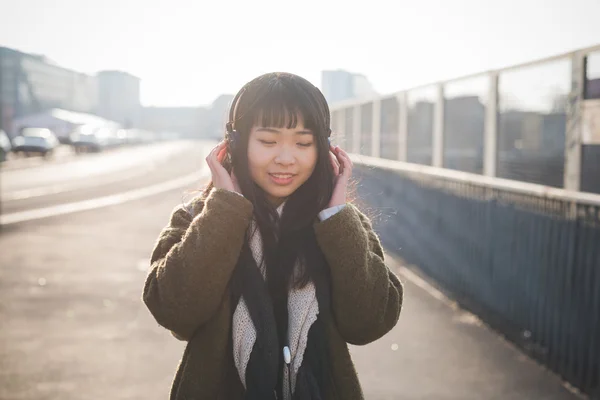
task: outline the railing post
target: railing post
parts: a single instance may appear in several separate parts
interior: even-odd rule
[[[402,92],[397,95],[398,103],[398,124],[399,122],[398,131],[398,161],[407,161],[407,147],[408,125],[408,112],[407,97],[406,92]]]
[[[371,149],[371,155],[374,157],[380,157],[381,130],[381,98],[373,99],[372,110]]]
[[[345,134],[347,131],[345,124],[345,109],[340,109],[335,112],[336,119],[335,123],[336,129],[336,133],[340,136],[337,136],[336,141],[340,147],[345,148],[345,141],[346,143]]]
[[[489,73],[489,88],[486,108],[485,113],[484,140],[484,176],[496,177],[497,173],[498,137],[498,72],[494,71]]]
[[[585,54],[582,52],[574,52],[571,58],[571,90],[567,107],[565,142],[564,179],[564,189],[575,191],[580,191],[581,169],[582,131],[582,106],[585,74],[584,67]]]
[[[435,167],[443,167],[444,145],[444,88],[442,83],[437,86],[437,96],[434,111],[433,137],[432,144],[433,149],[432,165]]]
[[[361,108],[359,104],[353,106],[353,148],[352,152],[356,154],[360,154],[361,136]]]

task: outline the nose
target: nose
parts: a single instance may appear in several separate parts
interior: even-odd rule
[[[293,165],[295,162],[295,156],[293,153],[293,151],[286,146],[282,146],[274,159],[275,163],[282,165]]]

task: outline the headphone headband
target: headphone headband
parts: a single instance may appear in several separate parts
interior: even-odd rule
[[[243,94],[247,89],[250,82],[243,86],[233,99],[230,108],[229,116],[229,120],[226,124],[226,131],[237,138],[237,132],[234,128],[235,120],[235,112],[238,104]],[[329,114],[326,118],[327,127],[326,125],[327,137],[329,138],[332,132],[329,125],[330,121]],[[329,112],[329,108],[326,100],[323,96],[323,100],[328,114]]]
[[[235,117],[235,111],[242,95],[246,90],[248,84],[246,84],[236,95],[233,99],[230,108],[229,116],[229,120],[226,124],[226,130],[231,133],[235,131],[234,129]]]

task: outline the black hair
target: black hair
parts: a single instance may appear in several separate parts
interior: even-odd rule
[[[314,278],[314,269],[323,267],[316,258],[322,258],[314,237],[313,224],[319,212],[326,208],[333,191],[334,175],[329,156],[330,112],[326,101],[320,90],[304,78],[288,73],[268,73],[248,82],[235,97],[231,106],[230,123],[237,133],[235,145],[224,165],[228,171],[234,170],[243,195],[253,203],[256,222],[263,240],[263,254],[267,269],[269,286],[289,289],[288,283],[301,288]],[[251,178],[248,167],[248,142],[251,129],[256,125],[280,128],[295,128],[298,122],[300,116],[305,127],[313,132],[317,148],[317,160],[315,168],[310,178],[288,198],[281,218],[263,190]],[[300,258],[304,267],[298,275],[292,276],[294,262]],[[206,196],[212,187],[210,182],[204,192]],[[282,299],[273,298],[274,304]]]
[[[232,103],[225,136],[228,141],[235,141],[223,165],[229,172],[234,171],[243,195],[253,203],[255,221],[263,241],[263,260],[266,266],[267,288],[272,302],[278,340],[286,340],[288,325],[288,294],[291,287],[301,288],[310,282],[314,283],[319,297],[320,317],[310,333],[310,345],[305,356],[310,361],[322,388],[327,383],[330,366],[323,318],[329,315],[330,276],[327,262],[317,242],[313,226],[318,217],[318,213],[327,207],[333,193],[334,173],[330,160],[329,144],[330,128],[330,112],[327,102],[320,90],[305,79],[289,73],[269,73],[258,77],[246,84],[235,97]],[[248,144],[251,129],[256,126],[293,129],[297,126],[300,117],[305,128],[312,131],[317,148],[317,160],[313,172],[306,182],[287,198],[280,218],[275,205],[270,202],[265,192],[253,181],[248,168]],[[231,280],[231,288],[234,305],[248,283],[248,268],[257,268],[248,243],[248,233]],[[205,189],[203,196],[207,196],[213,186],[211,181]],[[301,270],[294,270],[297,264]],[[256,371],[260,377],[262,372]]]

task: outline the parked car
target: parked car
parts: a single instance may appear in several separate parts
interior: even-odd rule
[[[6,133],[2,130],[0,130],[0,162],[2,162],[6,160],[8,154],[11,152],[12,146],[10,139]]]
[[[24,128],[18,137],[17,135],[13,140],[13,147],[12,151],[16,153],[23,153],[27,156],[34,154],[40,154],[45,157],[51,156],[56,148],[59,146],[59,141],[51,130],[44,128]]]
[[[108,141],[103,129],[85,125],[83,125],[76,128],[70,135],[70,141],[76,153],[91,152],[99,152],[108,146]]]

